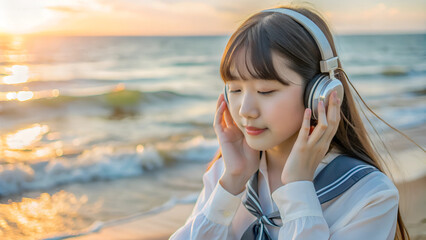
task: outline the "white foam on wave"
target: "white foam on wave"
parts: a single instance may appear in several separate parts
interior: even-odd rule
[[[187,141],[180,143],[162,143],[156,146],[163,151],[167,152],[167,154],[178,161],[182,161],[185,162],[189,161],[202,162],[206,162],[210,161],[213,157],[219,146],[217,139],[206,139],[202,136],[197,136]]]
[[[142,148],[120,149],[107,145],[95,147],[82,153],[75,158],[70,159],[66,158],[59,158],[28,164],[20,163],[14,164],[0,165],[0,197],[31,190],[45,190],[61,184],[68,184],[76,182],[87,182],[99,180],[108,180],[142,175],[146,171],[162,168],[165,164],[164,155],[168,156],[175,161],[188,162],[186,161],[207,162],[211,160],[218,147],[218,143],[216,139],[205,139],[201,136],[197,136],[185,142],[177,143],[168,142]]]
[[[76,158],[72,159],[59,158],[27,165],[22,163],[16,164],[0,165],[0,196],[4,196],[29,190],[44,189],[48,189],[57,185],[75,182],[86,182],[96,180],[104,180],[141,175],[145,170],[149,170],[163,166],[163,159],[154,147],[146,147],[141,153],[136,150],[114,150],[114,148],[109,146],[100,146],[84,152]]]

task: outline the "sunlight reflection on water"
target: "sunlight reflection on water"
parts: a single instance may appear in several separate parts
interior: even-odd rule
[[[85,223],[84,218],[80,212],[83,205],[88,205],[88,197],[85,195],[78,197],[71,193],[62,190],[52,195],[43,192],[38,198],[24,198],[19,202],[13,202],[9,200],[9,204],[0,204],[0,238],[4,239],[5,236],[9,239],[39,239],[49,234],[65,231],[71,228],[76,229],[83,227]],[[90,205],[84,213],[89,214],[93,211],[98,211],[102,205],[102,200]]]

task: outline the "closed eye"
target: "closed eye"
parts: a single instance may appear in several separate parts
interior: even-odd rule
[[[276,91],[274,90],[270,91],[264,92],[259,91],[257,92],[263,95],[267,95],[272,93]],[[241,92],[241,90],[231,90],[228,92],[233,93]]]
[[[263,95],[267,95],[272,93],[276,91],[274,90],[271,91],[263,92],[258,91],[258,93],[262,94]]]

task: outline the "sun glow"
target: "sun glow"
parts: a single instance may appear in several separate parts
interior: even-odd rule
[[[19,130],[15,132],[7,133],[4,135],[0,136],[0,159],[5,159],[7,163],[29,162],[56,158],[64,155],[64,146],[63,142],[59,140],[61,134],[57,132],[49,132],[51,131],[49,126],[37,123]],[[52,142],[46,143],[42,141],[43,138],[47,138]]]
[[[32,99],[34,96],[34,92],[30,91],[21,91],[17,92],[10,92],[6,93],[6,100],[11,100],[26,101]],[[0,96],[0,100],[2,99]]]
[[[49,127],[46,125],[35,124],[35,125],[28,128],[22,129],[14,133],[7,135],[6,136],[6,142],[7,146],[11,149],[20,149],[25,148],[40,140],[43,135],[49,131]]]
[[[103,200],[99,200],[94,203],[89,203],[89,199],[87,195],[76,196],[72,193],[62,190],[53,194],[46,193],[42,193],[36,198],[27,198],[23,197],[21,201],[13,202],[10,199],[8,204],[0,204],[0,239],[20,239],[24,240],[31,239],[43,239],[49,235],[56,235],[61,232],[69,230],[70,226],[74,226],[81,227],[83,215],[80,212],[86,212],[94,213],[99,211],[103,204]]]
[[[55,14],[47,9],[48,1],[37,1],[15,0],[14,1],[0,0],[0,32],[11,34],[19,34],[32,33],[38,31],[39,27],[47,23],[55,18]]]
[[[12,67],[8,68],[6,68],[6,71],[8,71],[12,73],[10,76],[7,76],[3,77],[3,82],[6,84],[17,84],[27,82],[29,78],[29,70],[28,66],[22,65],[13,65]]]

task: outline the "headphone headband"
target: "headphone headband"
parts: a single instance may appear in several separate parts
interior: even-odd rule
[[[302,25],[311,35],[314,39],[318,46],[321,54],[322,60],[320,63],[320,68],[321,72],[325,73],[329,72],[331,78],[334,74],[334,70],[338,68],[338,56],[334,57],[333,54],[332,49],[327,39],[323,33],[317,25],[305,16],[295,11],[289,9],[279,8],[269,9],[261,11],[263,12],[276,12],[284,14],[289,16],[296,21]]]

